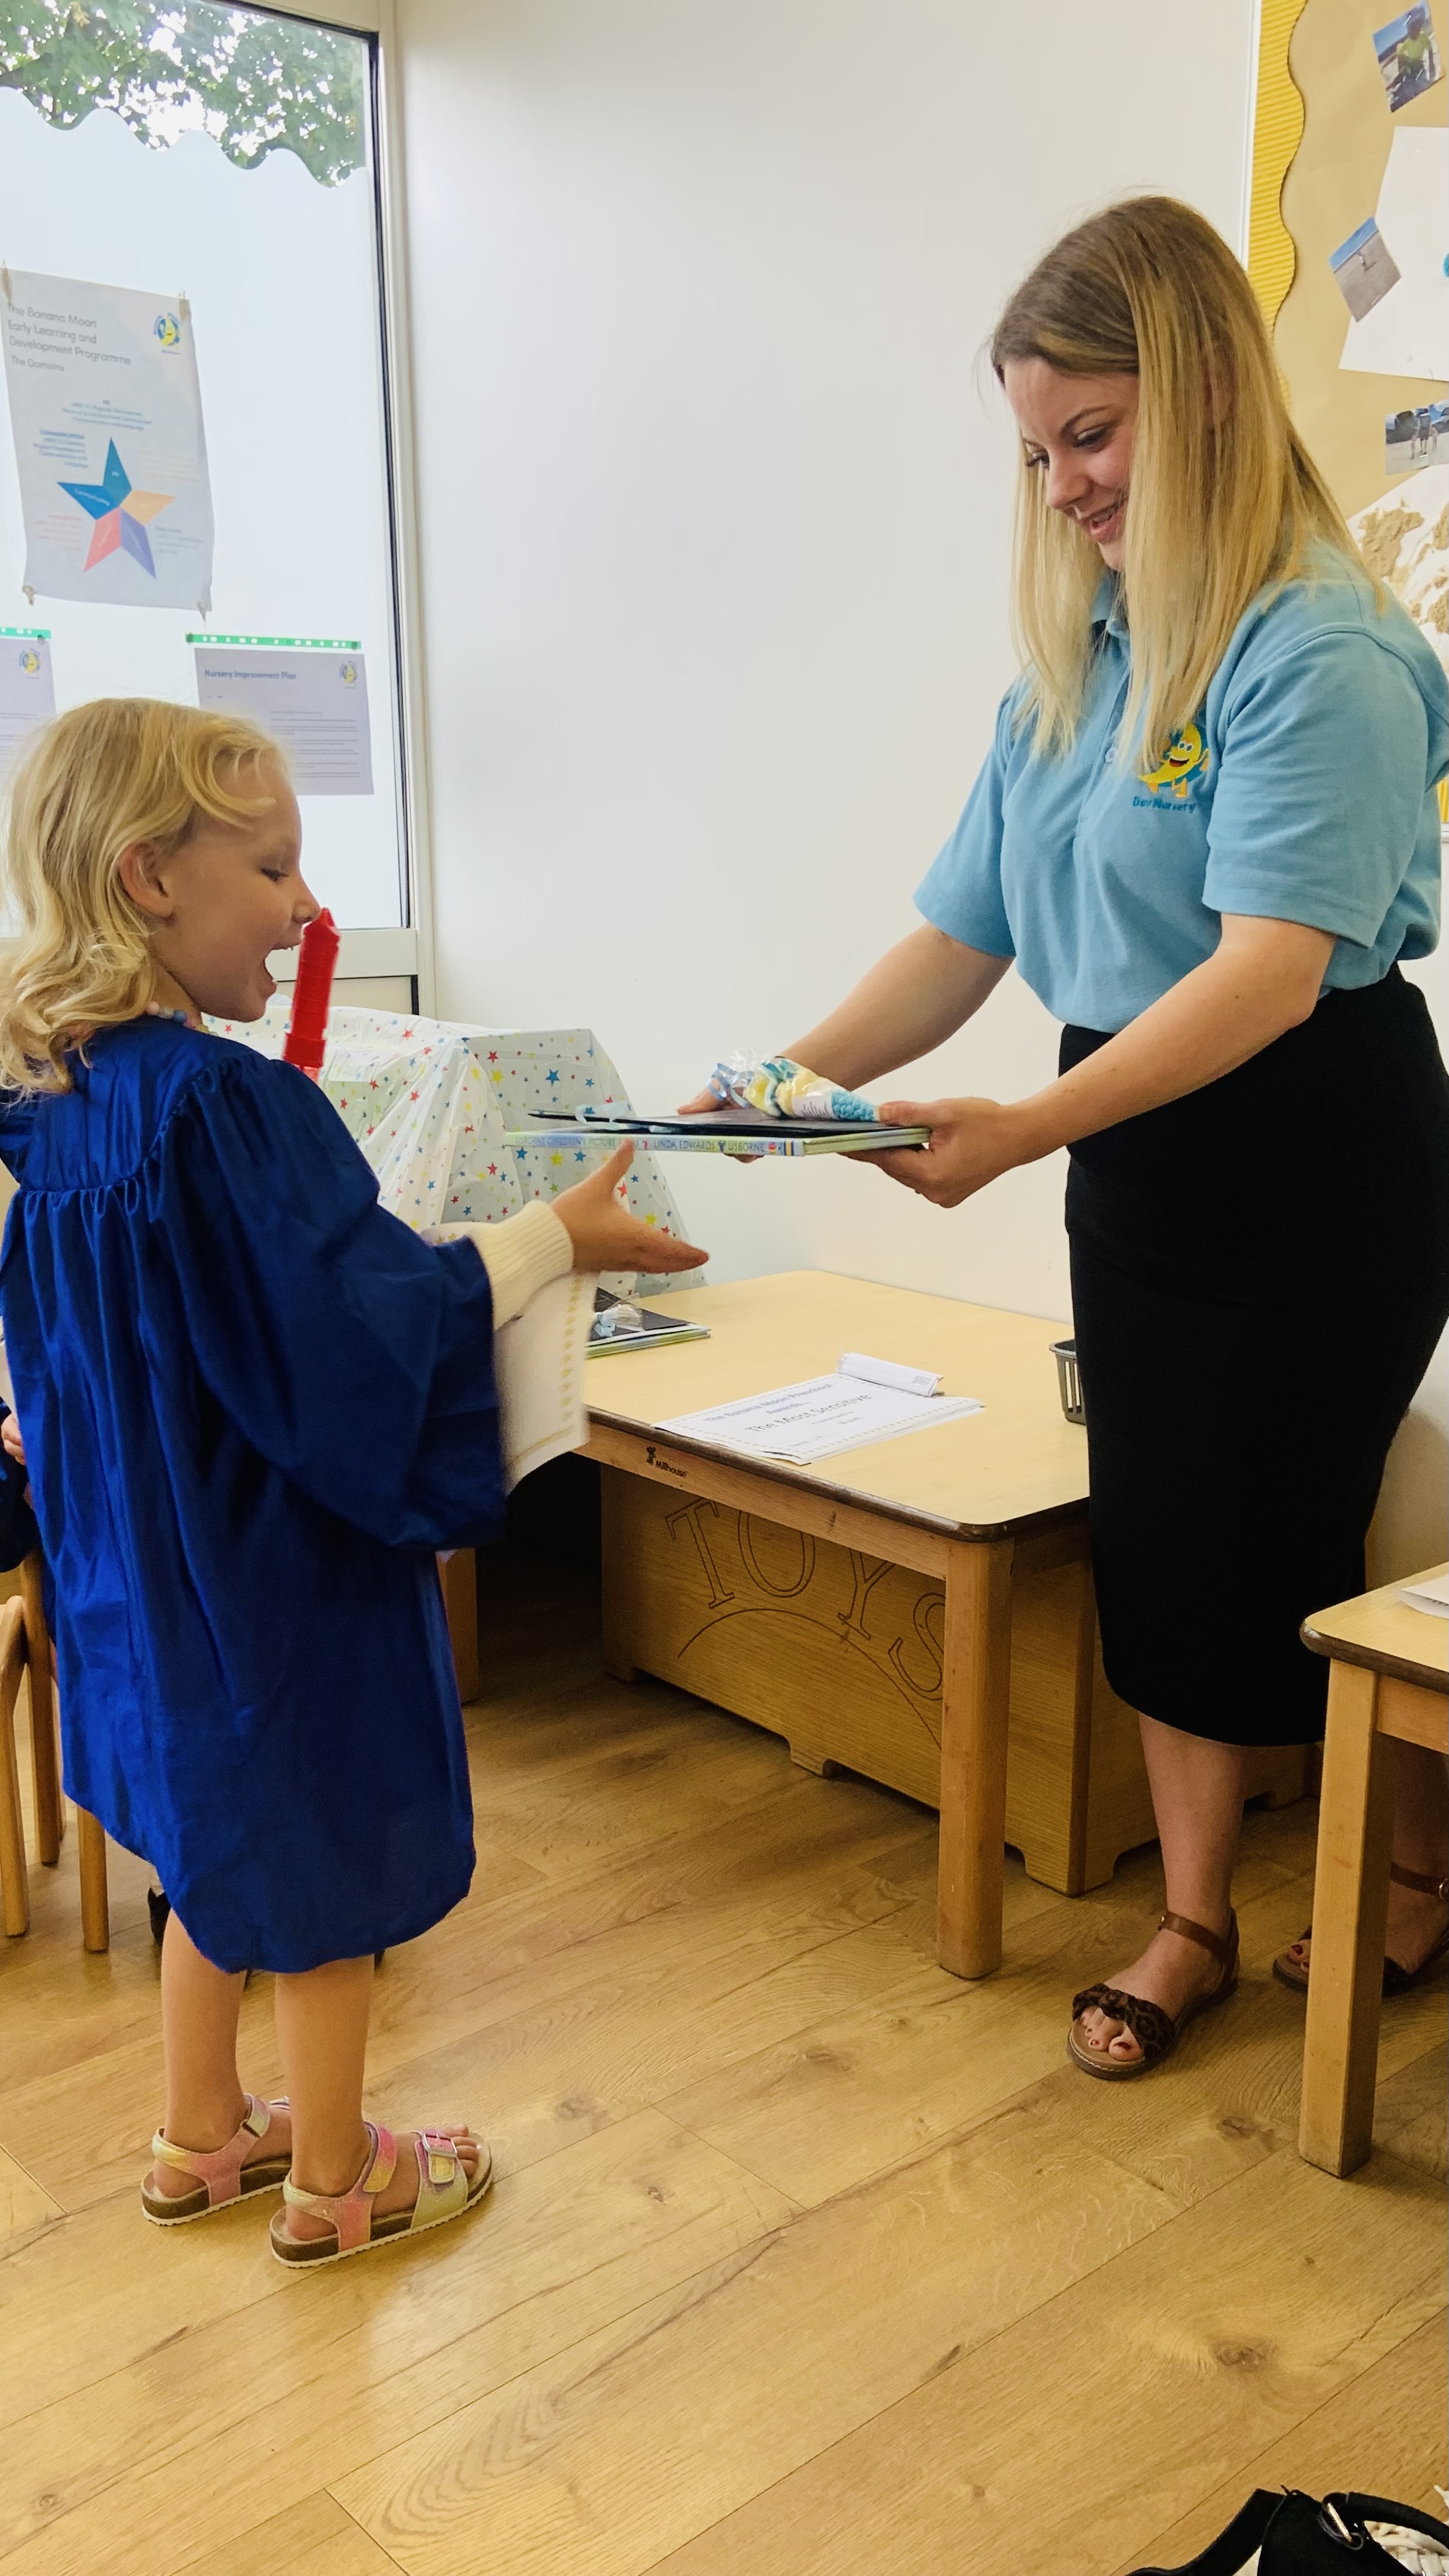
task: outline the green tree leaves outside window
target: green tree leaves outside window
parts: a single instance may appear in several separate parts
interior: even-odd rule
[[[96,108],[109,108],[148,146],[164,149],[184,131],[206,131],[239,167],[256,167],[274,149],[293,151],[319,183],[333,185],[364,163],[368,47],[362,38],[312,24],[196,0],[170,7],[140,5],[138,0],[0,0],[0,86],[19,90],[54,126],[74,127]]]

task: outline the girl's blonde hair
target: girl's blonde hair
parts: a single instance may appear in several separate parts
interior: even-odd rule
[[[144,841],[166,855],[181,847],[204,818],[239,825],[265,811],[272,801],[257,777],[261,762],[282,758],[270,738],[243,719],[146,699],[102,699],[69,711],[49,723],[19,763],[9,788],[3,845],[3,889],[7,913],[21,935],[0,976],[0,1085],[19,1090],[65,1091],[71,1081],[66,1059],[93,1032],[138,1017],[155,994],[156,976],[148,923],[121,883],[118,862],[127,847]]]
[[[1067,376],[1138,376],[1139,403],[1125,531],[1123,579],[1132,639],[1132,676],[1122,735],[1154,767],[1177,729],[1195,718],[1239,619],[1266,584],[1302,576],[1315,542],[1359,563],[1342,515],[1293,427],[1265,323],[1247,275],[1214,228],[1192,208],[1168,197],[1144,196],[1109,207],[1059,240],[1013,294],[991,339],[990,358],[999,379],[1010,362],[1039,358]],[[1035,714],[1038,741],[1048,752],[1070,743],[1082,710],[1092,647],[1091,610],[1103,565],[1086,532],[1046,502],[1043,475],[1023,462],[1018,487],[1014,589],[1014,633],[1028,673],[1023,715]]]

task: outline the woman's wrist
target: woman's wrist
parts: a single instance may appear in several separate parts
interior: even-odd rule
[[[1023,1165],[1041,1159],[1071,1140],[1067,1132],[1070,1122],[1060,1096],[1061,1084],[1054,1083],[1037,1093],[1002,1106],[1001,1115],[1013,1165]]]

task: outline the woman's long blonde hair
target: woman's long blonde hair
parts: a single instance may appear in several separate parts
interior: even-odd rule
[[[71,710],[50,722],[21,760],[9,786],[1,865],[5,911],[19,929],[19,943],[0,971],[0,1084],[13,1090],[64,1091],[71,1081],[66,1059],[92,1032],[136,1018],[155,994],[156,975],[147,922],[120,882],[118,863],[127,847],[144,841],[165,854],[180,848],[204,817],[234,825],[254,817],[272,802],[256,775],[262,761],[281,757],[268,737],[243,719],[145,699],[104,699]]]
[[[1359,563],[1342,515],[1292,425],[1267,330],[1248,277],[1215,229],[1193,209],[1168,197],[1144,196],[1109,207],[1059,240],[1013,294],[991,339],[990,358],[999,379],[1010,362],[1038,358],[1069,376],[1138,376],[1139,402],[1125,530],[1123,583],[1132,639],[1132,677],[1122,736],[1154,767],[1177,729],[1196,717],[1237,623],[1264,585],[1302,575],[1315,541]],[[1046,502],[1043,476],[1023,463],[1018,487],[1013,628],[1028,676],[1023,714],[1036,717],[1037,740],[1048,752],[1070,743],[1082,710],[1092,647],[1091,607],[1103,572],[1099,552],[1081,528]]]

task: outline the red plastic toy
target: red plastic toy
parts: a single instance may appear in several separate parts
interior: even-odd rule
[[[318,1080],[323,1062],[330,995],[341,939],[330,911],[325,909],[303,930],[293,1002],[283,1049],[284,1060],[299,1067],[314,1081]]]

